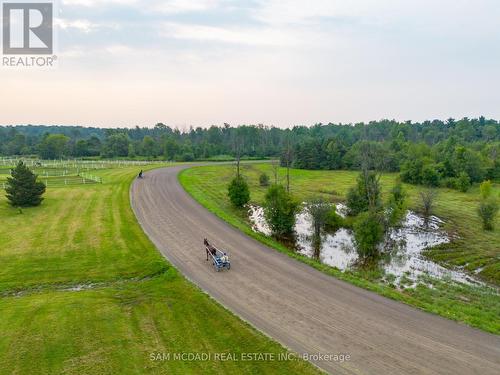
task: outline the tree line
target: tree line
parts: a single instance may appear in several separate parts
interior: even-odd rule
[[[500,122],[481,117],[474,119],[424,121],[420,123],[386,120],[354,124],[318,124],[312,127],[298,126],[288,129],[283,129],[261,125],[246,125],[235,127],[228,124],[206,128],[197,127],[182,131],[160,123],[151,128],[144,127],[109,129],[62,126],[14,126],[0,127],[0,155],[36,155],[44,159],[53,159],[79,157],[111,158],[124,157],[184,161],[232,158],[281,158],[282,165],[302,169],[336,169],[361,170],[362,160],[371,160],[370,169],[394,172],[400,172],[403,182],[425,185],[430,187],[443,186],[466,191],[472,183],[500,179]]]
[[[478,119],[469,119],[426,122],[419,124],[388,122],[384,121],[351,127],[328,126],[324,129],[317,129],[324,135],[320,136],[308,136],[293,145],[293,167],[303,169],[337,169],[362,170],[362,160],[370,160],[370,169],[392,172],[400,172],[403,182],[434,187],[442,186],[467,191],[470,185],[488,179],[495,180],[500,179],[500,124],[494,120],[487,120],[482,117]]]

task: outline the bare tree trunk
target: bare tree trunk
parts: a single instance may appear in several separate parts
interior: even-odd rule
[[[370,173],[370,162],[373,162],[370,159],[369,151],[366,146],[362,148],[361,155],[362,159],[361,161],[361,165],[365,187],[366,192],[370,209],[374,209],[377,204],[377,192],[375,191],[380,183],[381,175],[380,171],[376,169],[373,170],[375,174],[375,179],[374,184],[372,184],[369,177]]]
[[[272,160],[272,167],[274,178],[274,184],[277,185],[278,183],[279,164],[279,161]]]
[[[233,144],[236,160],[237,174],[237,178],[241,177],[240,176],[240,166],[242,147],[242,141],[240,137],[239,131],[240,130],[236,129],[236,133]]]
[[[286,158],[287,176],[287,184],[286,189],[289,194],[290,191],[290,161],[291,157],[290,144],[290,140],[288,135],[287,140]]]

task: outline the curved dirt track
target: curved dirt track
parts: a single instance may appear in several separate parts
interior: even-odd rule
[[[343,363],[329,361],[312,361],[332,374],[500,374],[500,338],[418,310],[340,281],[261,244],[223,222],[194,201],[182,188],[177,179],[178,172],[185,167],[179,166],[147,172],[145,179],[135,181],[131,190],[132,206],[141,225],[163,255],[188,278],[229,309],[287,347],[298,353],[346,353],[351,355],[351,360]],[[231,256],[232,270],[217,273],[206,260],[202,242],[205,236],[217,246],[227,249]]]

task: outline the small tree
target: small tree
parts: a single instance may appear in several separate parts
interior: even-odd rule
[[[314,237],[319,238],[322,230],[326,224],[329,217],[330,211],[332,210],[332,206],[327,202],[323,199],[319,197],[312,200],[307,204],[307,212],[311,215],[312,221],[312,225],[313,233]]]
[[[384,228],[379,213],[372,211],[361,213],[357,218],[354,224],[354,236],[356,244],[356,247],[359,257],[364,260],[371,258],[375,258],[378,254],[377,246],[382,240],[384,236]]]
[[[432,214],[435,202],[437,196],[437,192],[434,190],[430,189],[428,190],[422,191],[421,190],[420,195],[422,206],[422,212],[426,221]]]
[[[298,211],[299,205],[282,185],[272,185],[268,190],[265,196],[264,211],[265,217],[274,235],[278,237],[285,236],[293,232],[296,220],[296,215]]]
[[[310,201],[307,205],[307,212],[311,215],[312,221],[312,231],[313,229],[312,243],[314,251],[314,258],[319,259],[321,248],[322,239],[321,238],[321,233],[322,229],[326,226],[329,214],[332,209],[331,204],[330,204],[320,197],[318,197]]]
[[[259,177],[259,180],[260,186],[265,187],[269,186],[269,177],[266,173],[262,173]]]
[[[389,213],[389,217],[388,221],[390,225],[396,225],[400,223],[403,218],[407,208],[406,199],[407,195],[402,183],[398,180],[395,186],[392,188],[388,204]]]
[[[484,230],[494,230],[494,223],[500,207],[497,199],[492,193],[492,185],[491,181],[485,181],[480,185],[481,201],[478,208],[478,213],[482,221]]]
[[[240,208],[249,202],[250,198],[250,194],[248,185],[245,180],[242,176],[236,176],[230,183],[228,187],[228,195],[232,204],[236,207]]]
[[[349,209],[349,214],[354,216],[362,212],[368,211],[370,209],[377,211],[381,207],[380,198],[380,189],[379,176],[373,171],[362,171],[357,178],[357,185],[349,190],[347,196],[347,201],[346,203]]]
[[[273,179],[275,180],[273,182],[276,186],[279,182],[279,171],[280,165],[279,160],[272,160],[271,162],[271,166],[273,175]]]
[[[43,200],[42,196],[46,189],[45,185],[41,182],[37,182],[37,177],[21,160],[16,167],[11,172],[11,177],[7,178],[6,196],[12,206],[17,207],[23,207],[36,206],[40,205]]]

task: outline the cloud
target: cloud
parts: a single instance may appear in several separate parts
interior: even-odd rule
[[[131,5],[140,3],[140,0],[63,0],[63,5],[72,6],[96,7],[100,6],[117,5]]]
[[[151,1],[147,3],[150,4],[146,7],[154,11],[155,11],[167,14],[176,14],[190,12],[199,12],[207,10],[216,8],[219,4],[219,0],[171,0],[169,1]]]
[[[95,7],[117,7],[115,6],[132,7],[145,13],[156,12],[167,14],[177,14],[193,12],[199,12],[204,11],[218,7],[220,3],[220,0],[169,0],[165,1],[159,0],[151,0],[147,1],[143,0],[63,0],[63,4],[69,6],[79,6],[92,8]]]
[[[55,26],[60,28],[64,30],[69,29],[75,29],[81,31],[85,33],[88,33],[98,28],[98,25],[87,20],[69,20],[60,18],[56,18],[54,21]]]
[[[223,27],[209,26],[194,24],[170,23],[164,23],[162,26],[161,35],[170,38],[206,42],[214,42],[241,45],[274,46],[287,46],[294,45],[296,42],[292,35],[283,32],[272,28],[257,28]]]

